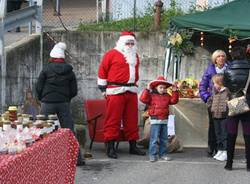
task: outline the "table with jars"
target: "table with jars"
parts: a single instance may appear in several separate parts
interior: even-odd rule
[[[0,118],[0,183],[24,183],[22,184],[35,183],[41,184],[48,183],[74,183],[76,168],[76,163],[79,146],[74,134],[68,129],[60,128],[60,124],[56,115],[48,115],[47,119],[44,115],[37,115],[35,121],[30,114],[21,114],[17,113],[17,108],[13,107],[9,107],[8,111],[3,113]]]

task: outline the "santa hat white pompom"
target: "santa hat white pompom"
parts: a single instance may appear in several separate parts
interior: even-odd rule
[[[56,44],[58,47],[64,50],[66,50],[66,44],[64,42],[60,42]]]
[[[50,57],[55,58],[65,58],[65,56],[66,44],[64,42],[60,42],[56,44],[53,48],[50,53]]]

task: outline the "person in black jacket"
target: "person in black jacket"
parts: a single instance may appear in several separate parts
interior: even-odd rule
[[[36,90],[38,98],[41,102],[41,114],[47,115],[52,114],[57,114],[62,128],[70,128],[74,133],[74,123],[70,113],[70,103],[71,99],[77,95],[77,83],[75,75],[73,71],[73,67],[69,64],[65,62],[65,56],[66,44],[62,42],[58,42],[53,48],[50,53],[50,57],[48,64],[44,66],[44,67],[39,76],[36,86]],[[82,161],[80,152],[79,151],[78,161],[78,165],[84,165],[83,161]]]
[[[233,60],[230,66],[225,71],[224,75],[224,79],[225,87],[227,87],[232,94],[232,98],[242,96],[243,94],[242,90],[243,90],[246,84],[248,78],[250,67],[249,61],[246,60],[246,55],[244,47],[236,47],[232,49],[231,55]],[[250,112],[248,112],[243,114],[231,117],[228,117],[227,124],[228,135],[227,146],[227,157],[228,155],[227,162],[224,169],[228,170],[232,170],[232,168],[234,153],[239,121],[241,121],[242,125],[243,132],[245,144],[245,151],[247,163],[247,171],[250,171]],[[247,102],[250,106],[250,88],[248,87],[246,94]]]

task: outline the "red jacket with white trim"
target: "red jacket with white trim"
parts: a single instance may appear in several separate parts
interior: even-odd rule
[[[136,92],[135,87],[137,91],[137,86],[136,86],[132,84],[136,84],[139,78],[139,58],[137,54],[137,62],[135,66],[131,65],[129,65],[126,61],[124,55],[116,49],[112,49],[105,53],[105,54],[100,64],[98,72],[98,87],[103,91],[107,90],[106,91],[109,95],[122,93],[126,91]],[[116,88],[117,89],[112,89],[112,88]]]
[[[161,95],[157,93],[152,92],[148,91],[150,90],[144,89],[140,97],[140,101],[148,105],[148,113],[150,117],[153,117],[161,120],[168,119],[169,111],[169,105],[173,105],[178,103],[179,98],[179,94],[177,91],[173,91],[171,97],[168,93]]]

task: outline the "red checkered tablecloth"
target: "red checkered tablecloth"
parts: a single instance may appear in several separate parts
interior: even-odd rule
[[[68,129],[59,129],[59,130],[36,142],[31,146],[21,153],[14,155],[0,155],[0,184],[69,184],[74,183],[75,174],[76,170],[76,163],[79,145],[73,133]]]

